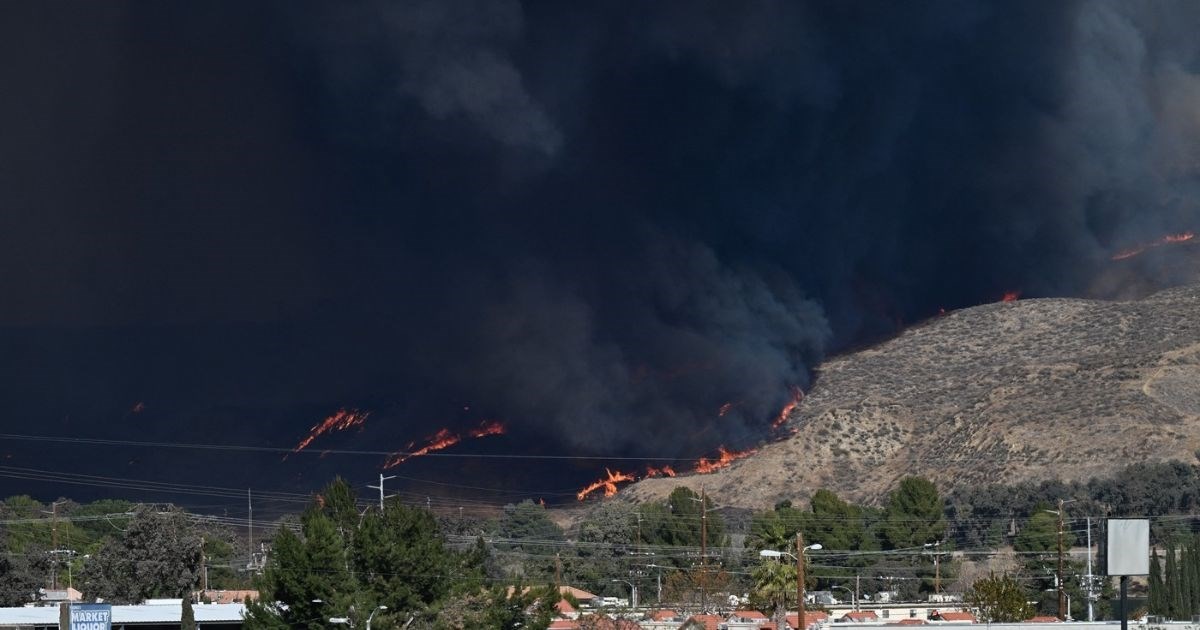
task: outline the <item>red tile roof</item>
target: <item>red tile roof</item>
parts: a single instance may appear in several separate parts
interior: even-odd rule
[[[769,617],[760,611],[756,610],[736,610],[731,615],[731,617],[735,617],[740,620],[751,620],[768,619]]]
[[[1026,619],[1026,623],[1051,623],[1060,622],[1059,618],[1052,616],[1036,616],[1032,618],[1027,620]]]
[[[563,619],[559,619],[551,622],[552,623],[548,626],[548,630],[577,630],[581,627],[577,621]]]
[[[889,625],[899,625],[903,626],[920,625],[927,625],[927,621],[923,619],[911,618],[906,618],[899,621],[888,624]]]
[[[877,614],[873,611],[850,611],[843,615],[842,619],[853,621],[860,621],[877,620],[878,618]]]
[[[675,610],[655,610],[648,614],[649,620],[656,621],[671,620],[679,616]]]
[[[949,611],[945,612],[941,612],[936,615],[936,619],[944,621],[963,621],[973,623],[977,621],[972,613],[963,611]]]
[[[823,611],[813,611],[805,610],[805,628],[824,621],[828,618],[828,614]],[[793,628],[798,628],[797,618],[797,614],[793,613],[786,616],[787,623]]]
[[[716,615],[693,615],[686,620],[680,627],[688,626],[688,624],[699,624],[706,630],[718,630],[719,625],[726,620]]]

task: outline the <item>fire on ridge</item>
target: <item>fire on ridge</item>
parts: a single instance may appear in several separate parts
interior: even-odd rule
[[[484,420],[475,428],[468,431],[464,434],[452,432],[449,428],[444,428],[427,437],[425,445],[415,450],[416,442],[410,442],[407,446],[407,451],[395,453],[390,456],[383,466],[384,469],[390,469],[410,459],[448,448],[462,441],[465,437],[480,438],[496,435],[502,435],[506,432],[503,422],[491,420]]]
[[[1169,234],[1154,241],[1123,250],[1112,256],[1110,260],[1117,261],[1128,259],[1139,255],[1148,250],[1166,245],[1181,243],[1193,240],[1195,236],[1194,232],[1188,231],[1183,233],[1173,234]]]
[[[311,428],[307,436],[300,441],[292,451],[292,453],[298,453],[304,449],[320,436],[324,434],[343,430],[362,425],[371,412],[354,409],[341,408]]]

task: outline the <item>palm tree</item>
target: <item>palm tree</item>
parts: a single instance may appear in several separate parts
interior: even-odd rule
[[[768,560],[757,566],[753,571],[754,587],[752,594],[752,600],[758,606],[765,608],[773,609],[776,627],[782,629],[786,621],[786,613],[788,601],[796,592],[796,569],[791,564],[773,560]]]

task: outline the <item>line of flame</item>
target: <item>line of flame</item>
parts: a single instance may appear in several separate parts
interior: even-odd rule
[[[1149,249],[1159,247],[1163,245],[1178,243],[1189,241],[1195,238],[1195,233],[1188,231],[1177,234],[1169,234],[1155,241],[1139,245],[1128,249],[1122,250],[1112,256],[1110,260],[1117,261],[1134,257],[1144,252]]]
[[[742,451],[733,451],[726,449],[723,445],[718,447],[718,456],[712,459],[702,457],[696,463],[693,471],[698,474],[708,474],[727,467],[734,461],[747,457],[755,453],[757,449],[749,449]]]
[[[297,453],[307,447],[318,437],[326,433],[344,430],[356,426],[362,425],[370,414],[370,411],[361,411],[354,409],[341,408],[312,427],[308,435],[297,444],[291,453]]]
[[[382,468],[387,469],[397,466],[410,459],[448,448],[462,441],[465,436],[452,432],[447,428],[443,428],[426,438],[426,445],[414,451],[392,454],[386,461]],[[466,437],[478,438],[504,434],[506,429],[501,421],[482,421],[479,427],[468,431]],[[407,448],[412,449],[416,442],[410,442]]]
[[[606,467],[605,471],[607,476],[587,486],[578,492],[576,496],[578,501],[583,501],[587,496],[596,491],[602,489],[605,497],[611,497],[617,493],[617,483],[631,481],[635,481],[635,477],[631,474],[618,471],[615,473]]]
[[[777,429],[786,423],[789,417],[795,409],[799,407],[804,398],[804,392],[797,386],[791,386],[791,392],[792,396],[788,403],[783,407],[777,417],[772,423],[772,429]]]

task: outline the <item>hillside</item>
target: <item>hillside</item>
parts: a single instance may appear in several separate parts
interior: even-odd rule
[[[829,360],[821,368],[815,386],[789,420],[796,433],[715,474],[645,480],[621,492],[630,499],[661,498],[677,485],[703,486],[722,505],[760,509],[784,498],[803,498],[822,486],[857,501],[878,501],[902,475],[917,474],[933,479],[944,493],[964,484],[1104,476],[1136,460],[1194,460],[1200,445],[1200,284],[1164,291],[1136,301],[1114,302],[1073,299],[1036,299],[990,304],[945,314],[875,347]]]

